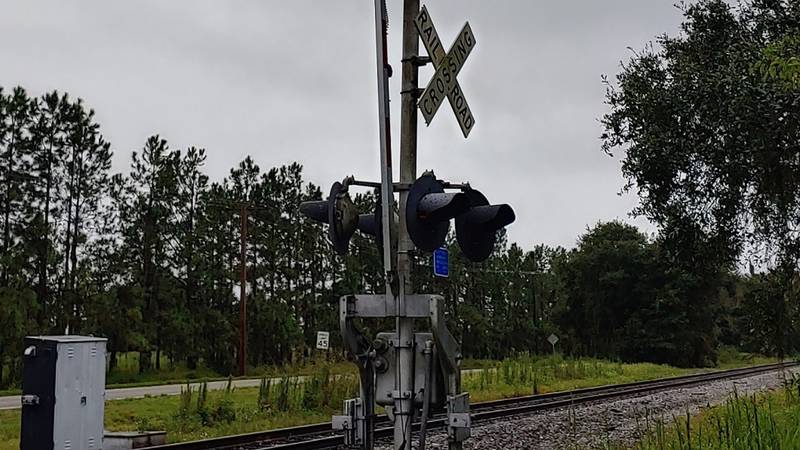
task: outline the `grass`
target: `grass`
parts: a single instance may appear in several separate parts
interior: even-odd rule
[[[536,359],[529,357],[523,357],[505,360],[493,366],[477,372],[466,373],[462,377],[462,383],[465,390],[470,392],[471,400],[475,402],[526,395],[569,390],[606,384],[615,384],[681,375],[697,371],[647,363],[626,364],[604,360],[586,358],[576,359],[556,357]]]
[[[355,397],[358,383],[351,363],[317,361],[287,368],[292,375],[312,375],[305,383],[297,383],[288,374],[275,383],[269,381],[279,368],[264,369],[261,388],[228,389],[219,391],[185,391],[182,396],[162,396],[106,402],[105,425],[110,431],[167,429],[169,442],[190,440],[326,421],[333,414],[340,413],[343,399]],[[668,366],[645,363],[630,364],[590,358],[536,357],[525,355],[502,361],[475,360],[465,361],[465,367],[481,370],[463,375],[464,389],[470,392],[473,402],[607,384],[614,384],[694,373],[698,369],[681,369]],[[0,449],[18,448],[19,410],[0,411]],[[737,354],[722,363],[725,368],[770,362],[774,360]]]
[[[287,376],[274,383],[265,377],[260,388],[234,389],[229,385],[227,389],[212,392],[203,387],[192,389],[188,384],[179,396],[160,396],[110,401],[106,403],[104,424],[106,429],[116,431],[167,430],[169,442],[175,442],[300,425],[330,420],[331,415],[340,411],[343,399],[355,397],[358,387],[358,381],[356,375],[333,375],[327,370],[322,370],[303,384]],[[20,418],[19,410],[0,410],[0,449],[20,448],[18,438]]]
[[[221,374],[207,367],[200,362],[196,369],[190,369],[183,363],[173,362],[162,356],[162,370],[151,370],[141,374],[138,370],[138,352],[122,353],[118,357],[118,365],[115,369],[108,372],[106,376],[106,387],[110,389],[117,388],[142,387],[155,385],[172,384],[183,384],[187,382],[220,381],[227,380],[230,376]],[[234,377],[234,379],[251,378],[311,375],[317,373],[324,368],[328,368],[334,373],[346,374],[350,373],[355,374],[356,370],[350,362],[328,356],[329,357],[318,357],[306,359],[299,363],[278,365],[266,365],[255,367],[248,367],[247,376],[243,377]],[[18,387],[8,389],[0,389],[0,396],[18,395],[22,392]]]
[[[142,374],[138,373],[138,353],[122,353],[118,358],[118,366],[107,374],[106,384],[108,388],[121,387],[137,387],[162,384],[182,384],[187,381],[216,381],[229,379],[230,374],[221,374],[205,366],[201,361],[195,369],[190,369],[183,363],[174,363],[162,357],[162,369],[148,371]],[[346,361],[329,357],[306,358],[301,363],[277,365],[264,365],[256,367],[248,367],[247,376],[234,378],[250,378],[310,375],[317,373],[323,368],[327,368],[337,373],[355,373],[355,369]]]
[[[469,360],[465,366],[484,369],[476,373],[465,373],[462,377],[463,388],[470,393],[472,402],[483,401],[541,393],[570,390],[607,384],[618,384],[684,375],[711,370],[720,370],[776,362],[776,359],[751,354],[727,351],[721,353],[719,367],[706,369],[689,369],[649,363],[624,363],[592,358],[564,358],[560,355],[541,357],[522,356],[502,361]]]
[[[699,450],[800,449],[800,429],[796,426],[800,418],[800,378],[787,379],[783,389],[776,391],[748,396],[742,396],[734,392],[724,404],[706,410],[695,416],[674,417],[669,420],[645,418],[642,433],[644,437],[632,447],[626,447],[608,444],[609,449],[632,448],[636,450]]]

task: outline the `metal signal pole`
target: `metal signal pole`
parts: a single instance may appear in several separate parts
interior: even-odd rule
[[[394,449],[405,450],[411,448],[414,401],[414,326],[413,319],[406,316],[406,304],[407,296],[413,293],[411,274],[412,254],[414,247],[407,230],[405,218],[408,191],[400,191],[400,199],[398,237],[397,266],[399,290],[396,315],[397,348],[396,381],[396,389],[399,396],[395,398]],[[419,36],[414,21],[419,12],[419,0],[404,0],[403,15],[401,103],[400,158],[400,183],[413,183],[416,178],[417,132],[417,111],[418,65]]]
[[[483,194],[466,184],[456,184],[436,179],[432,172],[417,178],[417,103],[428,123],[445,98],[449,102],[466,138],[475,122],[455,77],[476,43],[469,24],[465,24],[449,52],[445,54],[426,8],[420,9],[420,0],[403,0],[400,154],[399,183],[393,182],[389,111],[389,78],[392,72],[387,58],[387,22],[386,0],[375,0],[375,10],[381,174],[381,183],[358,181],[352,176],[333,184],[329,199],[304,202],[299,210],[310,219],[328,224],[329,237],[337,252],[345,255],[350,238],[356,230],[375,236],[382,250],[386,285],[386,294],[358,294],[342,296],[339,304],[341,333],[349,352],[359,369],[361,397],[345,401],[344,414],[332,416],[333,428],[344,431],[345,445],[371,450],[374,444],[374,404],[383,405],[393,421],[394,450],[412,450],[412,427],[417,405],[421,403],[423,420],[427,420],[430,401],[446,402],[449,450],[461,450],[463,441],[470,437],[469,394],[461,391],[460,376],[461,348],[445,324],[444,298],[438,295],[414,294],[411,274],[415,250],[433,251],[442,246],[452,219],[456,218],[456,233],[465,256],[472,261],[484,261],[491,252],[498,230],[514,221],[514,212],[508,204],[491,205]],[[347,191],[349,186],[380,188],[381,206],[379,213],[359,215]],[[395,318],[395,332],[379,332],[373,342],[355,323],[356,318]],[[418,67],[432,62],[437,72],[423,93],[418,87]],[[415,362],[423,357],[429,373],[439,370],[441,377],[416,373]],[[430,332],[414,333],[414,319],[430,320]],[[399,192],[399,220],[395,220],[394,192]],[[427,47],[428,57],[419,57],[420,36]],[[445,193],[444,189],[460,189],[462,193]]]
[[[386,6],[386,0],[375,0],[376,51],[377,59],[377,74],[378,88],[381,178],[380,189],[381,213],[381,229],[375,231],[382,236],[383,247],[382,253],[386,286],[386,298],[393,294],[396,275],[395,251],[396,251],[393,207],[394,203],[391,140],[391,129],[389,99],[389,78],[391,74],[391,67],[388,62],[388,12]],[[372,450],[374,446],[374,379],[366,386],[362,377],[361,384],[362,393],[361,398],[364,403],[364,410],[365,422],[364,426],[363,449]],[[374,372],[370,372],[370,377],[374,377]]]

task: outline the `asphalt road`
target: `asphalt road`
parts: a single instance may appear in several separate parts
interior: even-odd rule
[[[114,400],[132,398],[141,398],[147,396],[174,395],[180,394],[181,390],[187,384],[173,384],[169,385],[161,385],[125,388],[109,389],[106,390],[106,400]],[[20,395],[0,397],[0,410],[20,408]],[[234,387],[258,387],[260,384],[260,379],[243,379],[233,380]],[[213,390],[217,390],[224,389],[228,382],[227,380],[208,382],[208,389]],[[192,388],[197,388],[201,383],[192,383]]]
[[[176,395],[180,394],[182,388],[186,386],[185,382],[184,384],[173,384],[124,388],[106,389],[106,400],[115,400],[133,398],[142,398],[146,396]],[[21,407],[21,396],[18,395],[0,397],[0,410],[17,409]],[[233,380],[233,386],[237,388],[252,387],[258,387],[260,384],[260,378],[242,379]],[[228,380],[208,382],[208,390],[218,390],[223,389],[227,386]],[[462,370],[462,374],[470,373],[480,371],[475,369]],[[300,376],[292,379],[302,381],[307,376]],[[283,378],[272,378],[272,384],[278,382]],[[197,388],[201,383],[191,383],[192,388]]]

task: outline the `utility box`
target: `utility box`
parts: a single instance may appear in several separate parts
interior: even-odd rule
[[[67,335],[63,336],[48,336],[26,337],[23,360],[22,410],[21,419],[20,450],[95,450],[103,448],[103,425],[104,411],[106,338]]]

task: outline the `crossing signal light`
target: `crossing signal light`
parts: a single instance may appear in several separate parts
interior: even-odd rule
[[[381,204],[382,206],[380,194],[376,196],[375,208],[371,214],[359,214],[357,229],[365,234],[375,237],[379,253],[380,255],[382,252],[383,238]]]
[[[409,191],[406,206],[406,224],[409,235],[416,247],[422,250],[431,252],[442,246],[446,238],[450,224],[450,220],[467,211],[470,205],[467,197],[461,193],[445,193],[443,183],[435,178],[432,173],[427,173],[415,181]]]
[[[359,214],[346,189],[341,183],[335,182],[331,188],[328,200],[316,201],[309,201],[301,203],[300,208],[301,213],[312,219],[329,225],[328,233],[329,239],[337,253],[341,255],[346,254],[349,242],[359,225]]]
[[[382,222],[380,197],[377,201],[373,214],[359,214],[349,195],[346,187],[337,181],[331,188],[329,197],[325,200],[301,202],[299,209],[301,213],[312,219],[329,225],[327,237],[338,254],[343,255],[347,253],[349,242],[356,230],[368,235],[375,236],[379,249],[382,249]]]
[[[484,261],[492,252],[500,229],[514,222],[516,214],[508,204],[491,205],[481,192],[468,187],[461,192],[447,193],[443,182],[436,179],[433,173],[428,172],[416,180],[409,189],[406,206],[406,229],[415,246],[424,251],[432,252],[443,245],[448,234],[451,218],[456,220],[456,239],[465,257],[474,262]],[[300,212],[311,219],[328,224],[328,238],[337,253],[343,255],[347,253],[349,242],[356,230],[375,237],[378,249],[382,250],[383,243],[381,201],[379,196],[371,213],[360,214],[351,199],[346,186],[336,181],[332,186],[327,200],[302,202]]]
[[[444,244],[449,228],[451,219],[455,218],[456,226],[456,239],[465,257],[474,262],[484,261],[492,252],[498,231],[515,220],[514,210],[508,204],[491,205],[483,194],[476,190],[470,188],[458,193],[444,193],[444,184],[431,173],[426,173],[412,184],[407,198],[406,209],[406,222],[408,233],[416,247],[424,251],[432,252]]]
[[[473,189],[468,189],[464,193],[470,205],[469,209],[456,217],[456,239],[465,257],[473,262],[479,262],[488,258],[492,251],[496,240],[497,231],[515,221],[515,214],[512,208],[507,204],[491,205],[483,194]]]

